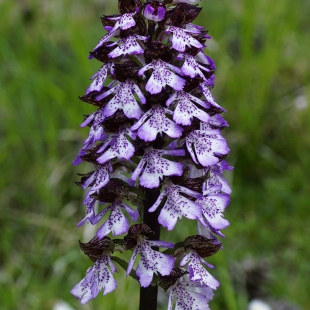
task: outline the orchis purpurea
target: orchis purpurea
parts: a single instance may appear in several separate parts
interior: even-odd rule
[[[215,253],[222,247],[216,236],[225,237],[220,231],[230,224],[222,215],[230,201],[231,190],[223,175],[223,171],[233,169],[223,160],[230,151],[220,131],[229,125],[220,114],[226,110],[218,105],[210,91],[213,87],[215,66],[213,60],[205,54],[206,41],[211,38],[203,27],[192,23],[201,10],[193,0],[119,0],[119,14],[100,18],[106,32],[90,54],[89,59],[97,59],[102,63],[101,68],[91,78],[92,82],[80,99],[98,108],[92,114],[86,115],[81,127],[90,126],[89,135],[73,164],[77,165],[84,161],[94,165],[94,170],[81,176],[81,181],[76,183],[87,191],[84,201],[86,216],[77,224],[81,227],[86,221],[94,225],[103,220],[94,238],[89,243],[81,243],[81,248],[95,264],[87,270],[86,275],[71,291],[83,304],[96,297],[101,289],[105,295],[116,289],[117,285],[114,275],[117,265],[126,270],[126,276],[131,276],[140,283],[140,310],[157,310],[157,288],[169,290],[168,310],[209,309],[209,302],[220,283],[204,267],[213,268],[203,259]],[[184,236],[184,240],[175,244],[160,240],[160,226],[172,231],[180,220],[184,223],[188,219],[197,222],[198,235]],[[127,262],[120,258],[121,253],[132,250],[131,259]]]

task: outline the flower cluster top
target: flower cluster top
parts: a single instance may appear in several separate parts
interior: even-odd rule
[[[88,244],[81,244],[81,248],[95,263],[88,270],[85,278],[70,291],[84,304],[96,296],[102,289],[106,295],[118,287],[113,275],[116,270],[114,262],[124,267],[124,261],[112,254],[119,249],[133,251],[130,261],[125,264],[126,274],[135,277],[142,287],[157,285],[170,292],[168,309],[209,309],[208,303],[219,283],[203,266],[212,267],[202,259],[215,253],[222,247],[216,236],[224,237],[221,231],[230,224],[222,216],[230,200],[231,189],[223,177],[223,171],[233,169],[224,160],[229,151],[226,141],[221,134],[221,130],[229,125],[220,114],[226,110],[217,104],[210,91],[214,85],[215,62],[203,52],[210,37],[205,29],[192,23],[201,10],[194,0],[183,1],[173,0],[119,0],[119,14],[100,18],[107,33],[103,36],[90,54],[89,59],[98,59],[102,64],[100,68],[91,78],[92,82],[80,99],[95,106],[97,110],[85,118],[81,126],[90,128],[88,137],[73,164],[88,162],[94,165],[94,170],[81,176],[81,181],[76,183],[88,191],[84,200],[86,214],[77,226],[89,222],[94,225],[103,221],[94,238]],[[143,221],[143,212],[155,212],[159,214],[158,223],[169,230],[173,229],[183,217],[198,222],[198,235],[190,236],[177,245],[164,241],[152,240],[152,231]],[[161,192],[152,206],[145,211],[144,203],[146,199],[145,190],[157,189]],[[134,262],[139,254],[141,260],[133,273]],[[169,248],[163,253],[151,247]],[[110,239],[123,234],[128,234],[122,239]],[[95,203],[99,203],[99,211],[95,210]]]

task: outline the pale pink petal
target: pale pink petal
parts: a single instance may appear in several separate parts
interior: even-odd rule
[[[143,187],[152,188],[158,187],[161,179],[165,176],[178,175],[178,176],[182,175],[183,168],[182,164],[171,161],[161,157],[163,154],[175,156],[184,156],[184,152],[179,152],[174,155],[172,151],[166,151],[158,150],[150,148],[146,150],[136,169],[135,170],[132,175],[132,179],[136,180],[141,173],[140,183]]]
[[[71,291],[74,296],[79,299],[82,304],[86,303],[97,296],[100,291],[103,290],[105,295],[111,292],[116,289],[117,285],[116,281],[113,276],[114,271],[115,273],[115,268],[109,256],[103,256],[95,262],[94,266],[88,269],[85,278],[78,283]],[[110,266],[111,270],[108,268]]]
[[[186,48],[186,46],[193,46],[197,48],[202,48],[203,46],[200,42],[187,33],[191,31],[176,27],[172,26],[169,26],[166,31],[168,33],[173,33],[172,42],[172,47],[176,50],[180,52],[184,52]]]

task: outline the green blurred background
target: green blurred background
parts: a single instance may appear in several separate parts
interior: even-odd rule
[[[117,12],[117,1],[83,0],[28,0],[2,1],[0,3],[0,135],[1,190],[0,205],[0,309],[52,309],[57,300],[64,300],[75,309],[137,309],[139,289],[136,283],[121,272],[117,275],[119,289],[104,297],[100,294],[97,299],[82,307],[69,291],[84,275],[91,262],[79,249],[78,240],[88,240],[94,233],[90,227],[76,229],[76,223],[84,216],[83,191],[73,183],[78,179],[76,172],[88,172],[91,168],[85,164],[74,168],[71,163],[87,135],[87,129],[78,128],[84,115],[95,111],[91,106],[79,101],[78,95],[82,95],[89,84],[88,78],[99,69],[100,63],[95,60],[89,61],[87,55],[104,33],[99,16]],[[232,201],[225,215],[232,225],[225,230],[224,250],[208,260],[217,267],[210,272],[222,282],[210,307],[214,310],[225,309],[232,310],[247,309],[247,286],[246,275],[251,264],[265,271],[258,277],[267,277],[263,285],[267,299],[288,301],[305,310],[310,309],[309,224],[310,164],[310,64],[309,60],[310,38],[310,0],[216,0],[202,0],[203,11],[195,23],[206,26],[213,39],[209,44],[208,53],[217,63],[216,86],[213,92],[219,104],[227,109],[226,118],[231,126],[223,132],[232,150],[227,160],[236,169],[226,175],[233,189]],[[175,238],[193,234],[192,225],[184,220],[177,225]],[[169,238],[164,231],[163,238]]]

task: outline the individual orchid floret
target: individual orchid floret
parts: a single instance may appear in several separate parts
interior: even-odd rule
[[[96,97],[97,100],[100,100],[114,93],[115,95],[107,104],[104,108],[103,114],[106,117],[112,116],[118,109],[123,110],[126,117],[139,119],[142,113],[140,108],[133,94],[136,93],[142,104],[145,104],[146,100],[143,94],[138,86],[131,80],[127,80],[126,82],[120,83],[109,90]]]
[[[114,26],[110,31],[113,32],[119,29],[124,30],[126,30],[136,25],[136,23],[133,17],[139,10],[138,7],[134,13],[126,13],[120,16],[114,17],[107,17],[108,20],[112,20],[115,21],[116,19],[116,22]]]
[[[116,42],[109,44],[107,44],[108,47],[113,46],[117,44],[119,44],[120,45],[107,55],[111,58],[115,58],[120,56],[128,54],[131,55],[139,55],[144,53],[144,50],[138,42],[137,40],[144,41],[145,41],[149,38],[148,37],[139,35],[134,35],[127,37]]]
[[[109,210],[110,212],[108,218],[102,226],[98,229],[97,234],[97,238],[101,239],[111,232],[112,232],[113,236],[117,236],[127,232],[129,228],[129,224],[128,221],[121,211],[122,209],[126,211],[130,216],[132,221],[136,221],[139,216],[138,212],[134,210],[127,205],[121,201],[117,200],[111,204],[104,209],[102,215],[103,217]]]
[[[157,22],[161,21],[164,19],[166,10],[165,9],[162,2],[156,1],[152,1],[151,3],[147,3],[146,5],[143,13],[146,19],[151,20]]]
[[[101,165],[97,167],[97,170],[93,171],[91,175],[81,183],[82,188],[85,189],[89,186],[92,185],[92,186],[88,193],[87,192],[87,197],[94,193],[98,193],[100,189],[107,185],[110,179],[109,175],[112,171],[112,167],[110,163],[108,162],[107,164]]]
[[[149,212],[154,212],[160,205],[165,197],[167,198],[161,210],[158,218],[158,222],[169,230],[172,230],[175,226],[179,218],[179,220],[184,216],[189,219],[196,219],[201,217],[201,206],[197,204],[188,198],[187,198],[181,194],[185,194],[191,197],[203,197],[200,193],[196,192],[184,187],[176,185],[171,184],[167,184],[153,205],[149,210]]]
[[[202,92],[205,97],[206,101],[218,111],[218,113],[226,112],[226,110],[217,104],[214,99],[207,85],[203,82],[199,84],[199,86]]]
[[[82,226],[85,222],[88,222],[94,225],[96,224],[101,220],[105,213],[105,210],[104,210],[100,212],[96,215],[95,212],[95,206],[96,198],[94,198],[90,196],[89,196],[84,199],[83,203],[87,206],[86,210],[86,214],[84,218],[77,224],[78,227]]]
[[[103,112],[103,108],[99,108],[97,111],[88,116],[84,122],[79,126],[84,127],[92,123],[90,129],[88,138],[84,141],[84,148],[87,148],[98,141],[103,141],[106,139],[107,135],[104,131],[104,129],[101,125],[104,121],[106,118]]]
[[[158,133],[162,135],[163,132],[169,136],[173,138],[179,138],[182,134],[183,128],[176,124],[171,120],[164,115],[173,113],[171,111],[160,106],[153,107],[140,118],[131,128],[131,130],[138,130],[137,134],[138,134],[139,138],[145,141],[154,141],[156,138]]]
[[[182,75],[182,71],[175,66],[158,59],[159,60],[154,60],[149,64],[148,64],[139,70],[139,76],[143,76],[144,72],[150,69],[153,69],[152,75],[148,80],[146,84],[145,89],[152,94],[160,93],[167,84],[175,90],[182,90],[185,84],[185,80],[179,76]],[[180,75],[175,74],[177,73]]]
[[[221,162],[217,164],[210,167],[209,172],[210,176],[206,183],[206,189],[209,189],[215,186],[220,186],[221,190],[220,191],[227,194],[231,194],[231,189],[228,183],[223,176],[223,171],[226,170],[231,170],[234,168],[230,166],[229,166],[225,160],[222,160]]]
[[[74,296],[79,299],[82,304],[86,303],[97,296],[100,291],[103,290],[105,295],[111,292],[116,289],[117,283],[112,274],[115,273],[116,269],[110,257],[112,251],[111,247],[105,246],[104,249],[97,249],[102,253],[99,258],[95,260],[95,264],[87,270],[85,278],[80,281],[71,291]],[[111,241],[108,237],[103,243],[111,243]]]
[[[208,167],[218,163],[220,161],[220,157],[222,157],[228,154],[229,150],[227,146],[226,140],[219,134],[219,131],[215,130],[211,131],[207,131],[195,130],[190,133],[186,138],[186,145],[189,152],[193,160],[196,164],[200,163],[203,167]]]
[[[178,176],[182,175],[183,167],[182,163],[177,163],[161,157],[162,155],[175,156],[185,156],[185,150],[159,150],[151,148],[146,148],[145,153],[139,163],[132,175],[132,179],[135,180],[141,175],[139,181],[141,186],[148,188],[154,188],[158,187],[161,179],[165,176],[171,176],[175,175]]]
[[[97,92],[101,91],[103,87],[109,71],[112,72],[113,72],[113,68],[114,64],[111,62],[108,63],[103,65],[102,66],[98,72],[89,79],[93,80],[93,81],[86,91],[86,95],[93,91],[97,91]]]
[[[182,73],[186,76],[188,76],[192,78],[194,78],[197,76],[198,76],[205,80],[206,79],[202,71],[201,70],[208,72],[212,71],[211,70],[200,64],[196,61],[195,57],[189,54],[184,53],[180,53],[177,57],[178,60],[180,60],[184,59],[184,62],[181,68]]]
[[[202,213],[204,217],[213,230],[217,231],[225,228],[230,225],[227,220],[223,218],[223,213],[230,201],[230,196],[227,194],[221,194],[217,192],[221,190],[221,186],[214,186],[209,189],[203,192],[203,197],[195,201],[202,207]]]
[[[166,31],[167,33],[171,33],[173,34],[172,39],[172,48],[180,52],[184,52],[187,46],[191,47],[192,46],[198,48],[203,48],[203,44],[201,44],[198,40],[194,38],[189,34],[187,33],[195,33],[192,31],[180,28],[173,26],[169,26]]]
[[[198,281],[201,283],[199,284],[204,284],[211,288],[211,289],[215,289],[219,286],[219,282],[206,270],[202,264],[212,268],[213,266],[206,263],[195,251],[192,251],[184,257],[180,263],[180,267],[181,266],[187,265],[188,267],[189,276],[191,281]]]
[[[178,267],[174,268],[168,276],[159,276],[159,285],[166,291],[170,289],[169,297],[168,306],[167,310],[187,310],[191,309],[200,310],[210,310],[208,305],[209,301],[213,298],[213,292],[211,288],[204,284],[200,284],[199,282],[195,282],[189,281],[188,277],[187,272]]]
[[[176,123],[185,126],[189,126],[192,122],[194,117],[198,118],[201,122],[209,122],[210,116],[204,111],[199,109],[192,101],[200,105],[205,108],[207,108],[206,103],[198,98],[190,94],[183,91],[178,91],[180,92],[176,92],[167,100],[166,105],[169,106],[176,101],[177,105],[173,113],[173,119]]]
[[[135,140],[135,134],[128,128],[123,128],[115,133],[110,135],[103,144],[97,152],[100,153],[106,150],[101,156],[97,158],[97,163],[103,164],[116,157],[119,159],[124,159],[128,160],[134,155],[135,149],[131,142],[128,140],[127,136]],[[108,145],[110,147],[107,149]]]
[[[136,244],[131,258],[129,262],[126,274],[128,276],[132,269],[136,259],[137,255],[139,254],[141,258],[136,270],[136,273],[139,279],[141,287],[147,287],[152,283],[153,275],[159,273],[163,276],[169,275],[172,270],[174,266],[174,258],[166,254],[161,253],[152,249],[152,247],[156,247],[173,248],[174,244],[169,242],[161,241],[154,241],[146,240],[143,231],[147,225],[143,224],[136,224],[131,227],[128,232],[128,235],[124,239],[126,243],[129,238],[129,240],[135,238],[135,242]],[[141,235],[140,233],[136,230],[141,230]]]

